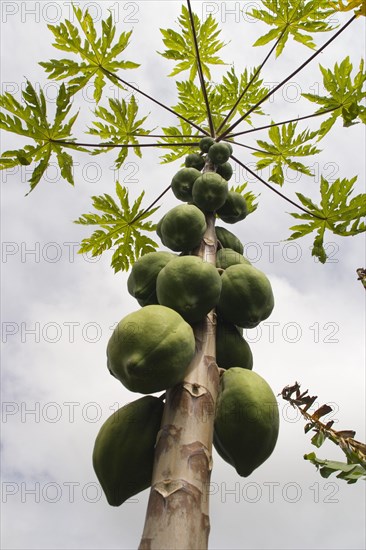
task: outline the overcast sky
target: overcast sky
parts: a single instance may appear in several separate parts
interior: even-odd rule
[[[2,269],[2,548],[7,549],[130,549],[138,547],[144,521],[148,490],[116,509],[109,506],[101,492],[91,465],[92,446],[100,426],[117,407],[137,398],[108,374],[104,350],[116,322],[139,307],[126,290],[127,274],[114,274],[110,266],[111,252],[96,260],[76,255],[77,245],[90,231],[71,222],[92,209],[90,195],[113,193],[116,179],[129,187],[132,199],[146,189],[146,205],[167,186],[181,164],[160,165],[158,153],[149,150],[141,160],[132,154],[117,175],[113,170],[114,152],[97,157],[75,154],[75,189],[61,179],[55,166],[50,168],[36,190],[26,198],[28,167],[1,173]],[[277,306],[268,320],[246,334],[254,354],[254,369],[267,380],[277,395],[285,385],[297,382],[318,397],[317,404],[332,403],[336,429],[356,429],[356,439],[365,441],[364,376],[364,292],[355,271],[365,265],[363,236],[344,239],[326,235],[329,264],[321,265],[310,256],[311,237],[288,244],[291,206],[236,168],[234,179],[238,184],[248,179],[251,190],[261,194],[259,211],[231,229],[242,239],[248,258],[271,279]],[[302,455],[315,450],[321,458],[342,460],[343,454],[329,442],[317,451],[311,444],[300,417],[278,396],[281,424],[279,441],[271,458],[248,478],[242,478],[215,453],[211,492],[211,549],[283,549],[340,550],[365,548],[364,482],[349,485],[333,476],[324,480]],[[46,97],[53,103],[57,86],[47,81],[38,62],[59,56],[46,25],[70,16],[71,2],[30,2],[2,1],[1,6],[1,70],[2,92],[9,91],[19,100],[25,78],[45,87]],[[143,65],[140,70],[128,72],[126,78],[159,99],[175,104],[175,80],[166,78],[173,66],[154,52],[163,50],[159,28],[172,27],[180,11],[180,2],[86,2],[97,22],[111,9],[118,21],[118,31],[135,29],[126,57]],[[318,201],[318,178],[322,172],[330,181],[359,174],[358,193],[364,191],[365,175],[364,157],[365,133],[360,124],[345,130],[337,123],[335,131],[320,143],[324,152],[308,160],[316,178],[301,177],[283,188],[290,198],[298,190]],[[193,9],[204,17],[211,12],[223,23],[223,39],[228,42],[222,57],[239,71],[260,63],[269,48],[251,48],[254,41],[269,29],[248,17],[249,7],[259,7],[259,2],[196,2]],[[311,113],[312,105],[299,97],[302,92],[323,93],[317,59],[266,104],[264,111],[277,120]],[[364,48],[364,20],[359,20],[319,57],[326,68],[349,54],[357,67]],[[308,57],[310,50],[291,41],[283,56],[265,67],[263,82],[273,86]],[[75,133],[79,138],[92,116],[91,90],[76,99],[74,111],[82,107]],[[140,99],[141,115],[151,112],[146,127],[175,124],[174,117]],[[24,146],[23,139],[2,134],[2,151]],[[155,220],[177,203],[174,196],[166,197]],[[234,153],[245,162],[254,162],[245,150],[237,148]],[[108,83],[104,90],[113,97],[114,90]],[[320,35],[317,43],[322,44],[329,35]],[[213,81],[223,72],[213,70]],[[335,18],[341,24],[349,15]],[[242,142],[255,145],[254,137]],[[265,139],[266,131],[256,136]]]

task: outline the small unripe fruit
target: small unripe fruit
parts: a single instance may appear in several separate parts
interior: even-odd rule
[[[244,197],[240,194],[234,191],[230,191],[224,204],[217,212],[218,216],[226,223],[232,224],[242,220],[247,216],[247,205]]]
[[[226,163],[217,166],[216,172],[220,175],[226,180],[229,181],[233,174],[233,170],[232,165],[228,162],[224,162]]]
[[[220,142],[221,143],[216,143],[211,146],[208,152],[208,156],[211,161],[216,165],[218,165],[223,164],[227,162],[230,156],[230,151],[229,147],[225,144]]]
[[[173,192],[176,197],[180,200],[184,202],[188,202],[192,201],[192,189],[194,181],[201,175],[201,172],[195,168],[191,167],[187,168],[183,168],[176,173],[172,179],[171,186]]]
[[[218,174],[214,172],[206,172],[196,179],[193,185],[192,192],[194,202],[201,210],[208,212],[212,212],[224,205],[228,194],[228,186],[227,181]]]
[[[187,155],[185,159],[185,166],[187,167],[191,167],[195,168],[200,171],[202,170],[205,164],[205,162],[204,158],[200,155],[195,153],[190,153],[192,154]]]
[[[202,138],[199,144],[199,146],[200,148],[203,153],[207,153],[209,149],[215,142],[215,140],[211,137],[207,136],[207,137]]]

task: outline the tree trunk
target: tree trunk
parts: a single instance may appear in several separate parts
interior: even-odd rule
[[[210,527],[209,518],[209,488],[212,465],[212,449],[214,414],[219,382],[219,372],[215,359],[216,315],[212,310],[202,322],[195,327],[196,353],[183,382],[172,389],[168,390],[161,428],[157,440],[152,485],[147,509],[144,529],[139,549],[174,550],[203,550],[207,548]],[[206,261],[216,265],[216,252],[215,215],[206,215],[207,229],[200,247],[195,253]],[[212,170],[212,166],[207,166],[204,171]]]

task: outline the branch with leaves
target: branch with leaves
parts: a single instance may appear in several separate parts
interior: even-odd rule
[[[116,27],[113,22],[111,13],[107,19],[102,21],[102,29],[101,36],[97,37],[97,32],[92,18],[87,10],[83,11],[74,5],[72,7],[81,31],[67,19],[59,25],[47,25],[55,38],[54,48],[77,56],[81,61],[66,58],[60,59],[52,59],[47,62],[39,62],[49,75],[49,78],[56,80],[66,80],[68,85],[70,95],[77,93],[87,85],[90,80],[94,79],[94,98],[96,102],[100,101],[105,83],[105,78],[111,79],[108,73],[120,70],[134,69],[141,66],[134,62],[116,58],[128,47],[132,31],[120,33],[117,41],[113,44],[116,33]]]
[[[53,123],[49,122],[45,97],[41,89],[38,95],[31,83],[27,81],[26,89],[22,92],[23,104],[17,101],[12,94],[8,93],[0,96],[0,107],[9,113],[0,112],[0,128],[33,140],[34,145],[25,145],[23,149],[5,151],[0,158],[0,165],[1,169],[11,168],[18,165],[29,165],[33,162],[38,162],[29,181],[30,185],[30,192],[34,189],[41,179],[49,165],[53,152],[56,156],[61,174],[70,184],[74,184],[73,171],[73,159],[62,147],[57,141],[68,139],[72,148],[82,151],[82,148],[73,144],[74,140],[71,136],[72,127],[79,113],[73,115],[67,122],[66,118],[72,106],[70,95],[64,84],[60,86],[56,102],[56,111]]]
[[[86,226],[100,226],[90,237],[86,238],[82,241],[79,253],[91,252],[94,258],[107,250],[114,248],[111,265],[115,272],[122,270],[127,271],[137,259],[143,255],[156,250],[158,244],[141,232],[153,232],[157,226],[150,221],[145,221],[159,208],[151,208],[147,210],[141,210],[141,205],[144,195],[143,191],[130,207],[128,190],[116,182],[116,192],[120,205],[108,194],[92,197],[94,208],[102,213],[91,213],[82,215],[75,223]]]
[[[3,152],[1,159],[1,169],[36,163],[30,182],[32,191],[42,178],[54,153],[61,170],[61,176],[73,184],[73,159],[65,149],[73,149],[95,155],[118,148],[115,164],[117,169],[122,166],[131,150],[140,158],[145,147],[165,148],[162,163],[175,162],[187,154],[197,152],[197,144],[203,135],[212,135],[216,141],[229,141],[257,157],[257,171],[249,171],[259,182],[301,210],[302,214],[290,214],[302,222],[292,227],[291,240],[316,231],[312,254],[324,262],[326,258],[323,242],[326,229],[343,236],[356,235],[365,230],[365,224],[361,220],[365,213],[363,193],[350,199],[357,178],[338,180],[331,184],[322,178],[320,207],[298,192],[299,204],[266,182],[258,172],[264,168],[270,168],[269,181],[284,186],[286,182],[285,170],[290,169],[311,177],[312,171],[300,159],[321,152],[315,144],[331,130],[339,117],[347,128],[360,121],[365,123],[364,88],[366,77],[362,60],[357,74],[352,75],[353,67],[348,57],[331,70],[320,67],[327,95],[303,94],[304,98],[319,105],[318,110],[305,116],[259,126],[234,134],[233,129],[242,122],[252,125],[251,115],[265,115],[262,107],[271,96],[326,48],[361,14],[364,3],[352,1],[347,5],[309,0],[303,2],[279,0],[275,3],[265,0],[260,10],[254,10],[252,16],[275,28],[257,42],[265,43],[276,40],[259,67],[237,71],[232,65],[216,84],[211,81],[211,67],[226,64],[219,56],[225,44],[220,38],[220,27],[211,15],[203,21],[192,11],[190,2],[183,6],[175,29],[162,29],[163,42],[166,48],[160,55],[176,63],[171,76],[188,71],[188,79],[176,82],[178,102],[173,109],[126,80],[116,72],[139,67],[137,63],[124,59],[124,53],[132,36],[130,31],[118,34],[111,14],[102,21],[99,34],[88,11],[73,6],[76,21],[75,25],[68,20],[49,27],[55,38],[54,46],[69,55],[68,59],[55,59],[41,63],[50,78],[61,81],[54,123],[49,122],[44,94],[35,90],[29,81],[23,95],[23,105],[9,94],[1,96],[0,128],[32,140],[20,149]],[[353,16],[300,66],[271,90],[264,86],[261,71],[273,52],[281,53],[291,37],[313,49],[312,34],[331,31],[333,27],[327,20],[336,10],[356,10]],[[93,80],[96,118],[90,122],[88,133],[99,137],[101,142],[93,144],[71,136],[71,130],[78,114],[68,117],[74,95]],[[164,126],[155,138],[154,130],[145,128],[147,114],[140,116],[136,95],[161,107],[174,116],[174,125]],[[131,100],[109,99],[105,105],[100,105],[106,77],[119,87],[132,90]],[[257,139],[258,147],[233,141],[234,136],[260,131],[269,128],[268,140]],[[327,116],[316,130],[296,130],[300,120]],[[130,265],[133,256],[127,254],[125,260],[118,263],[119,268]],[[233,161],[248,170],[248,163],[232,156]],[[149,138],[149,143],[141,142],[142,137]]]
[[[310,48],[315,49],[315,44],[312,37],[312,33],[329,32],[336,27],[326,20],[334,13],[334,10],[329,4],[328,0],[312,0],[308,2],[298,2],[298,0],[277,0],[274,4],[273,0],[262,0],[262,9],[253,9],[250,15],[254,18],[267,24],[274,28],[254,42],[254,46],[262,46],[280,37],[276,47],[276,54],[277,58],[282,52],[290,36],[296,41]]]
[[[319,471],[322,477],[327,478],[334,473],[338,471],[337,478],[346,480],[349,484],[357,482],[360,479],[366,479],[366,445],[354,439],[355,431],[351,430],[347,430],[337,431],[332,428],[334,421],[322,422],[321,418],[332,412],[332,408],[326,404],[319,407],[316,411],[311,414],[308,412],[318,397],[308,395],[308,390],[300,393],[300,385],[296,382],[291,386],[286,386],[281,393],[283,399],[287,401],[302,414],[307,423],[304,428],[305,434],[311,431],[315,432],[310,442],[319,449],[327,439],[339,446],[347,458],[347,462],[343,462],[319,459],[314,452],[304,455],[305,459],[313,463]]]
[[[291,213],[292,217],[303,222],[290,228],[293,232],[288,240],[293,240],[313,232],[317,231],[312,250],[312,255],[316,257],[324,264],[327,258],[324,247],[324,236],[326,229],[330,230],[333,234],[341,236],[354,236],[363,232],[366,230],[364,219],[366,215],[366,194],[361,194],[350,198],[354,190],[354,185],[358,177],[356,176],[350,180],[346,179],[338,179],[334,182],[330,183],[322,176],[320,189],[321,199],[319,206],[315,205],[313,201],[300,193],[295,193],[302,204],[307,208],[310,213],[306,214]]]

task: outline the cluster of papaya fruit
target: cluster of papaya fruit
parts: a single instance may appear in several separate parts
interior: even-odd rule
[[[171,184],[174,195],[184,203],[171,209],[158,223],[157,233],[164,245],[173,252],[161,251],[146,254],[133,265],[127,284],[129,293],[136,298],[141,308],[122,319],[112,334],[107,347],[107,363],[110,373],[131,391],[146,394],[162,391],[182,382],[195,353],[194,325],[203,320],[210,311],[216,308],[216,361],[219,368],[224,369],[220,379],[220,389],[215,413],[214,446],[222,458],[235,467],[240,476],[247,476],[270,456],[276,444],[279,422],[276,398],[266,381],[252,370],[253,358],[251,350],[243,335],[243,329],[254,328],[271,314],[274,304],[271,285],[265,274],[254,267],[243,255],[243,245],[235,235],[223,227],[215,227],[218,246],[215,265],[204,261],[193,252],[200,244],[207,229],[206,215],[213,212],[226,223],[235,223],[247,217],[245,197],[228,189],[228,182],[233,172],[228,160],[232,152],[231,144],[216,143],[210,136],[200,141],[201,153],[187,155],[184,167],[176,173]],[[110,504],[116,506],[150,485],[155,443],[160,427],[164,405],[162,399],[146,395],[115,412],[103,425],[96,439],[93,455],[94,469]],[[208,162],[216,171],[201,171]]]

